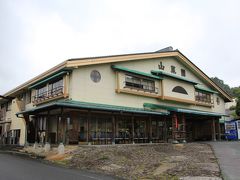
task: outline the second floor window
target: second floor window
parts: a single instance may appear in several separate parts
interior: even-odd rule
[[[181,76],[185,77],[186,75],[186,71],[183,69],[181,69]]]
[[[149,79],[142,78],[135,76],[130,75],[126,75],[125,78],[125,87],[131,88],[139,90],[147,91],[152,92],[156,92],[155,83],[153,80],[149,80]]]
[[[39,100],[47,98],[51,98],[56,96],[64,94],[63,93],[63,79],[59,79],[59,80],[54,81],[45,85],[40,88],[36,89],[36,93],[34,98],[34,102],[36,100]]]
[[[39,98],[47,96],[47,87],[45,86],[43,87],[42,87],[36,90],[36,94],[38,98],[39,96]]]
[[[220,98],[218,96],[216,99],[217,105],[220,105]]]
[[[177,74],[176,73],[176,67],[175,66],[171,66],[171,73]]]
[[[212,104],[213,102],[212,101],[212,97],[210,93],[203,92],[199,91],[196,91],[195,97],[196,101],[204,103]]]
[[[62,92],[63,88],[63,79],[61,79],[52,83],[49,83],[48,88],[49,96],[50,94],[54,95],[59,93]]]

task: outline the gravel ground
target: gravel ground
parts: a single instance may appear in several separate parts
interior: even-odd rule
[[[84,169],[109,174],[126,179],[178,179],[181,177],[195,177],[199,176],[204,177],[219,177],[221,176],[218,164],[210,145],[198,143],[188,143],[186,144],[161,144],[131,145],[122,145],[100,146],[82,146],[73,148],[63,155],[51,155],[47,157],[48,160],[70,167]]]

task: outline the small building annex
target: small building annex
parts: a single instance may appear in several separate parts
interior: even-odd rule
[[[57,144],[61,142],[68,144],[94,144],[147,143],[179,141],[214,140],[220,137],[219,119],[225,115],[224,103],[232,101],[231,97],[186,57],[178,50],[174,50],[170,47],[159,51],[146,53],[116,55],[108,56],[72,59],[67,60],[10,91],[0,97],[1,111],[0,132],[2,143],[6,143],[23,145],[27,142],[31,144],[35,142]]]

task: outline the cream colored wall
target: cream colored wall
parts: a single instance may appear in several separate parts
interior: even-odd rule
[[[157,99],[146,97],[133,95],[123,94],[122,93],[118,94],[115,92],[116,86],[116,81],[115,72],[111,68],[109,64],[107,65],[100,65],[96,66],[96,65],[92,66],[84,67],[74,70],[70,78],[70,98],[74,100],[89,102],[101,103],[106,104],[126,106],[135,107],[142,107],[143,103],[149,101],[153,103],[157,103]],[[90,74],[92,70],[98,70],[101,74],[101,81],[98,83],[94,83],[90,78]]]
[[[35,89],[31,90],[31,102],[25,105],[25,110],[28,110],[33,108],[34,106],[32,102],[33,102],[33,99],[35,95],[35,90],[33,90]]]
[[[11,115],[11,123],[10,130],[13,130],[20,129],[20,145],[24,145],[25,143],[26,129],[25,120],[22,118],[17,118],[16,113],[19,112],[20,112],[19,106],[18,102],[19,103],[15,98],[12,102]]]
[[[150,97],[139,96],[130,94],[116,93],[115,90],[117,86],[116,81],[116,76],[115,72],[111,69],[111,64],[102,64],[100,65],[96,65],[81,67],[77,69],[74,69],[70,77],[70,98],[74,100],[107,104],[124,106],[137,107],[142,108],[144,103],[149,103],[169,105],[206,111],[210,111],[215,112],[224,113],[224,103],[220,103],[220,105],[216,105],[216,98],[214,94],[214,107],[212,108],[201,106],[192,105],[188,105],[183,103],[179,103],[171,101],[163,101],[159,99]],[[115,65],[119,65],[127,68],[136,70],[148,73],[152,70],[158,70],[158,65],[160,61],[162,61],[166,72],[170,72],[171,65],[176,66],[177,75],[180,76],[181,68],[186,70],[186,78],[191,80],[196,81],[204,87],[210,88],[202,82],[194,73],[190,71],[183,65],[173,58],[163,58],[161,59],[154,59],[125,62],[115,63]],[[194,93],[194,89],[193,85],[188,83],[170,79],[165,77],[164,82],[164,94],[174,97],[181,98],[188,100],[195,100]],[[184,87],[190,95],[188,96],[171,92],[174,85],[180,85]],[[90,78],[90,74],[92,70],[98,70],[101,74],[101,81],[95,84]],[[121,81],[125,80],[120,76]],[[223,100],[220,96],[221,102],[223,102]],[[160,81],[155,81],[158,83]],[[120,82],[121,87],[122,82]]]
[[[12,110],[8,111],[6,111],[6,114],[5,121],[11,121],[12,119]]]
[[[164,96],[168,96],[176,98],[182,98],[180,99],[190,100],[194,101],[195,97],[195,93],[194,95],[195,90],[194,86],[191,84],[187,83],[177,80],[170,78],[164,78]],[[173,92],[172,91],[173,88],[177,86],[180,86],[184,88],[187,91],[188,95],[179,93]]]
[[[213,111],[216,112],[220,112],[225,113],[225,103],[223,99],[217,94],[214,94],[214,106]],[[218,106],[216,99],[217,99],[217,98],[218,97],[219,97],[220,103]]]

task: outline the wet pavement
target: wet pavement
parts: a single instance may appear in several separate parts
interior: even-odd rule
[[[0,179],[3,180],[55,180],[53,179],[62,180],[108,180],[117,179],[112,177],[106,175],[93,173],[86,171],[65,168],[48,164],[46,164],[36,160],[9,154],[4,153],[0,153]]]
[[[208,143],[211,144],[214,150],[216,156],[220,165],[221,170],[223,175],[223,178],[226,180],[240,180],[240,142],[238,141],[228,142],[230,141],[224,141],[220,142],[212,142]]]

